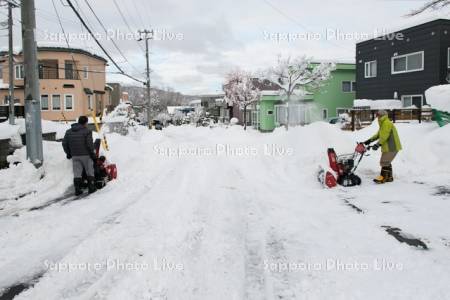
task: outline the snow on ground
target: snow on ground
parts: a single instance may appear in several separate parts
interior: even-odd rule
[[[450,112],[450,84],[445,84],[447,85],[442,85],[434,86],[428,89],[425,93],[427,101],[427,103],[431,105],[435,109],[443,111]]]
[[[118,165],[119,178],[97,193],[79,201],[56,203],[40,210],[27,211],[32,207],[44,204],[71,186],[70,161],[66,160],[59,143],[44,143],[46,158],[43,170],[36,171],[26,162],[0,172],[1,183],[0,220],[0,290],[36,278],[36,284],[15,299],[369,299],[447,299],[450,291],[448,273],[450,269],[449,183],[450,149],[450,126],[439,128],[434,124],[397,124],[404,149],[394,163],[395,183],[376,185],[371,182],[378,172],[379,152],[364,158],[357,173],[364,179],[361,187],[322,189],[315,176],[318,165],[326,165],[326,149],[334,146],[338,154],[351,152],[357,141],[365,140],[377,130],[376,124],[355,133],[342,131],[326,123],[315,123],[309,126],[277,130],[271,134],[262,134],[253,130],[243,131],[239,126],[210,128],[169,127],[162,131],[133,130],[128,136],[110,135],[108,159]],[[397,241],[382,226],[396,227],[426,243],[430,250],[419,249]],[[22,191],[36,191],[15,200]],[[15,155],[23,160],[25,153],[20,149]]]

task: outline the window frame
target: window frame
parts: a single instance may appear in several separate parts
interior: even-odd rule
[[[74,111],[75,103],[75,99],[73,94],[64,94],[64,111]],[[72,98],[72,108],[70,109],[67,108],[67,96],[71,96]]]
[[[377,60],[371,60],[373,61],[369,61],[365,62],[364,73],[364,78],[376,78],[377,76],[378,71],[377,64]],[[375,66],[375,74],[373,75],[368,75],[368,70],[372,71],[371,63],[372,65],[372,62]],[[369,65],[369,69],[368,67]],[[371,71],[370,73],[372,73]]]
[[[446,50],[448,50],[447,53],[448,51],[447,56],[448,60],[447,65],[449,66],[447,66],[450,70],[450,47]]]
[[[93,96],[91,95],[87,95],[88,105],[88,109],[89,111],[93,111],[94,107],[94,105]]]
[[[17,80],[24,80],[24,65],[22,64],[17,64],[15,65],[14,66],[14,78]],[[18,77],[18,72],[19,74],[20,72],[21,77]],[[19,72],[18,71],[19,69]]]
[[[351,93],[352,91],[352,81],[350,80],[343,80],[341,83],[341,92],[346,93]],[[349,90],[347,91],[344,90],[344,83],[348,83],[349,85]]]
[[[50,111],[50,98],[48,94],[41,94],[40,97],[40,107],[41,111]],[[46,97],[47,99],[47,105],[46,109],[44,109],[42,103],[43,103],[42,100],[43,97]]]
[[[322,120],[328,120],[329,116],[328,109],[326,108],[322,108]],[[325,119],[324,117],[324,111],[326,115]]]
[[[411,97],[411,102],[411,106],[414,105],[413,101],[412,101],[413,99],[412,98],[415,97],[421,97],[421,107],[423,107],[424,103],[424,96],[421,94],[416,94],[412,95],[402,95],[401,97],[402,105],[405,109],[406,106],[404,104],[404,98],[409,97]]]
[[[83,79],[89,79],[89,67],[87,66],[83,66]]]
[[[419,51],[405,54],[401,55],[393,56],[391,58],[391,75],[402,74],[406,73],[419,72],[424,70],[424,63],[425,51],[423,50],[421,51]],[[422,54],[421,67],[422,68],[418,69],[408,70],[408,57],[411,56],[416,55],[418,54]],[[394,60],[399,59],[401,58],[406,58],[406,70],[404,71],[394,71]]]
[[[60,111],[62,110],[61,99],[61,94],[52,94],[52,101],[51,110],[54,111]],[[54,98],[55,96],[59,96],[59,109],[55,109],[54,106]]]

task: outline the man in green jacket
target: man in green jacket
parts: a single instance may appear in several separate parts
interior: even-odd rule
[[[373,142],[378,140],[377,144],[373,145],[372,149],[377,150],[381,146],[382,155],[380,160],[381,170],[380,176],[374,179],[374,182],[380,184],[393,181],[393,175],[392,162],[398,153],[402,148],[398,134],[396,128],[389,118],[385,110],[381,110],[377,112],[377,116],[379,125],[379,130],[377,134],[376,134],[368,140],[364,142],[365,145],[369,145]]]

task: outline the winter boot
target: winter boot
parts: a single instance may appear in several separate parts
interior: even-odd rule
[[[386,168],[387,175],[386,182],[392,182],[394,181],[393,176],[393,172],[392,165],[390,165],[390,166]]]
[[[90,177],[87,177],[88,185],[88,190],[89,194],[91,194],[97,191],[97,189],[95,185],[95,179],[96,178],[88,176]]]
[[[376,179],[375,177],[374,182],[378,184],[382,184],[386,182],[388,177],[388,171],[387,167],[382,167],[381,170],[380,174]]]
[[[77,196],[81,195],[83,193],[82,186],[82,178],[74,178],[74,182],[75,194]]]

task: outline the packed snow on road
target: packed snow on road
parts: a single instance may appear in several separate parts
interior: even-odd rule
[[[450,262],[450,155],[450,126],[440,128],[434,124],[396,124],[404,147],[394,162],[395,182],[377,186],[371,181],[379,172],[379,151],[364,157],[356,173],[362,178],[362,186],[326,189],[316,180],[317,167],[328,165],[326,150],[333,147],[337,153],[352,153],[357,141],[364,141],[378,131],[377,123],[356,133],[342,131],[333,125],[320,122],[303,127],[279,128],[269,135],[235,126],[210,128],[187,126],[169,127],[162,131],[132,130],[125,136],[114,134],[108,135],[110,151],[106,153],[109,160],[117,164],[120,176],[101,190],[82,199],[68,200],[61,196],[72,188],[72,170],[59,142],[44,142],[45,164],[38,170],[25,160],[25,148],[18,149],[9,159],[17,163],[0,172],[0,294],[8,293],[18,299],[288,299],[448,299],[450,292],[449,278]]]

